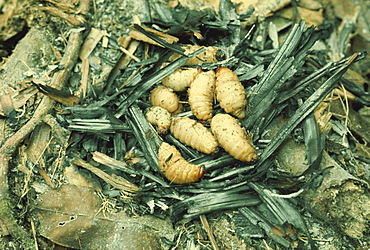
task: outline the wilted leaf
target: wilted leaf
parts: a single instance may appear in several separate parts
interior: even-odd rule
[[[313,10],[322,9],[323,7],[323,3],[322,5],[321,1],[315,0],[300,0],[298,4],[302,7],[306,8],[307,9]]]
[[[366,233],[368,225],[368,220],[370,213],[370,198],[366,188],[367,183],[351,175],[341,167],[326,153],[324,153],[321,169],[328,167],[333,167],[323,175],[321,186],[316,189],[308,189],[302,196],[304,202],[306,203],[307,207],[314,215],[326,220],[332,225],[336,225],[344,233],[353,238],[362,238],[364,233]]]
[[[334,8],[334,12],[337,17],[342,19],[346,19],[348,17],[353,16],[356,11],[357,13],[356,6],[361,3],[359,3],[349,0],[336,1],[331,0],[330,2],[332,3]]]
[[[237,5],[237,12],[238,14],[242,14],[248,12],[248,10],[253,9],[254,9],[254,11],[251,17],[246,20],[247,24],[252,25],[256,20],[260,21],[271,15],[274,12],[282,8],[291,2],[288,0],[232,0],[233,3]]]
[[[309,26],[313,25],[318,26],[323,22],[324,18],[322,14],[322,10],[315,11],[300,7],[297,7],[300,18],[305,20],[307,24],[307,26]],[[289,19],[293,19],[293,8],[287,8],[285,9],[284,9],[279,12],[279,16]]]
[[[38,197],[34,214],[39,223],[39,233],[53,242],[63,246],[79,249],[161,249],[160,237],[166,237],[172,240],[173,236],[172,228],[171,224],[166,221],[149,216],[144,216],[136,218],[129,218],[124,212],[115,214],[106,214],[100,213],[101,201],[99,197],[92,189],[84,187],[80,187],[72,185],[64,185],[58,190],[50,190]]]

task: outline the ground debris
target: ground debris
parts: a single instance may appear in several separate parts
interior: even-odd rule
[[[12,2],[0,3],[5,12],[0,14],[0,43],[0,56],[13,54],[2,62],[0,74],[0,192],[1,200],[0,227],[2,235],[7,235],[2,246],[10,247],[16,238],[22,239],[15,247],[46,249],[59,245],[79,249],[100,249],[106,247],[117,249],[143,248],[166,249],[338,249],[350,246],[354,249],[368,245],[370,156],[368,145],[369,68],[368,49],[365,2],[304,0],[300,1],[243,1],[233,0],[199,1],[162,1],[152,0],[126,1],[108,0],[102,1],[76,0],[65,3],[58,1],[32,1],[28,3],[18,0],[19,7]],[[145,114],[156,106],[166,107],[167,96],[155,99],[158,87],[176,97],[177,107],[165,114],[165,124],[159,123],[160,116],[148,121]],[[224,118],[226,114],[241,125],[236,134],[225,119],[218,121],[220,130],[216,129],[211,117]],[[205,85],[198,78],[215,72],[216,84]],[[29,31],[14,49],[6,43],[16,41],[14,34],[23,35]],[[232,103],[226,97],[236,94],[242,102]],[[240,150],[239,138],[246,139],[248,143]],[[164,144],[177,151],[160,151]],[[249,152],[251,157],[241,158],[238,153]],[[210,135],[211,145],[207,145],[205,134]],[[10,26],[18,19],[20,28]],[[26,10],[24,15],[18,11],[22,7]],[[206,116],[198,115],[206,109]]]

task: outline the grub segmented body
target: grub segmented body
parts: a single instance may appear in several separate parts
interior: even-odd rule
[[[186,117],[177,117],[172,119],[172,122],[170,128],[171,133],[179,140],[183,143],[203,153],[209,154],[215,151],[218,145],[216,139],[210,131],[200,123],[190,118]]]
[[[179,68],[171,74],[161,80],[163,85],[172,89],[179,92],[182,91],[186,90],[188,88],[195,78],[199,71],[197,68]]]
[[[257,154],[252,142],[251,135],[248,135],[235,118],[228,114],[217,114],[212,118],[211,123],[211,129],[217,140],[220,146],[227,152],[236,159],[242,161],[249,162],[253,161],[257,159]]]
[[[169,128],[171,124],[171,115],[168,110],[158,106],[153,106],[149,108],[148,108],[146,112],[145,116],[148,122],[156,126],[157,126],[158,132],[162,134],[166,132]]]
[[[213,103],[215,91],[215,85],[216,81],[215,72],[212,70],[205,72],[201,72],[196,76],[194,80],[190,85],[188,92],[188,101],[193,114],[200,120],[209,121],[212,117],[213,107]]]
[[[216,72],[216,97],[221,106],[225,111],[226,113],[230,113],[238,118],[243,118],[247,115],[245,113],[247,105],[247,101],[245,91],[243,86],[239,80],[236,74],[231,70],[225,67],[219,67]]]
[[[159,106],[167,110],[171,113],[173,114],[178,112],[181,108],[178,97],[174,91],[166,86],[161,85],[154,88],[151,92],[150,97],[150,101],[153,106]]]
[[[202,166],[189,163],[183,158],[178,150],[173,146],[165,142],[163,142],[160,147],[158,153],[158,163],[159,167],[163,172],[163,173],[170,182],[180,184],[191,183],[199,181],[203,176],[206,170]]]
[[[205,51],[202,52],[196,56],[189,59],[185,64],[186,65],[195,65],[199,64],[217,62],[225,59],[225,53],[220,49],[216,47],[209,46],[189,45],[182,45],[184,46],[180,46],[185,50],[183,54],[188,55],[202,48],[205,48]],[[177,59],[182,56],[182,55],[175,53],[169,59],[169,61],[173,61]]]

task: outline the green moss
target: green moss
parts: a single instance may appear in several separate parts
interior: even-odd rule
[[[5,226],[6,226],[9,233],[14,240],[16,243],[17,241],[17,246],[21,249],[35,249],[35,246],[34,241],[29,233],[23,228],[19,225],[18,225],[16,220],[13,215],[12,211],[12,207],[10,201],[9,195],[5,194],[0,201],[0,217]]]

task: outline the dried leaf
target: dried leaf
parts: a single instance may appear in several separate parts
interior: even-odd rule
[[[81,187],[86,187],[91,188],[97,191],[101,191],[103,189],[102,188],[97,178],[98,177],[93,176],[93,174],[87,170],[82,169],[78,169],[77,165],[71,164],[69,165],[71,166],[65,167],[64,172],[64,176],[69,184],[74,185]]]
[[[173,234],[172,225],[163,220],[149,216],[140,217],[136,219],[127,217],[124,212],[113,215],[106,213],[104,217],[100,212],[102,207],[102,202],[97,194],[92,189],[84,187],[79,187],[72,185],[63,185],[59,190],[50,190],[38,197],[33,215],[35,219],[39,222],[39,231],[41,235],[60,245],[77,249],[162,249],[160,243],[160,237],[167,237],[168,240],[173,240]]]
[[[263,20],[267,17],[271,15],[271,13],[276,11],[282,8],[290,3],[290,0],[232,0],[233,3],[238,5],[237,8],[237,12],[238,14],[242,14],[247,12],[252,9],[254,9],[252,16],[245,20],[245,24],[247,25],[251,25],[255,23],[258,18],[259,22]]]
[[[35,85],[40,91],[41,92],[46,95],[52,99],[61,103],[68,106],[75,106],[80,100],[80,99],[64,91],[51,87],[51,86],[34,83]]]
[[[309,189],[304,193],[302,195],[303,200],[310,211],[316,216],[324,220],[333,225],[352,238],[360,239],[367,230],[370,204],[370,198],[368,192],[368,183],[357,178],[351,175],[345,170],[326,153],[323,153],[323,162],[321,168],[332,167],[325,175],[320,186],[316,189]]]
[[[297,7],[300,18],[305,20],[307,24],[307,26],[312,26],[310,25],[319,26],[324,21],[323,12],[323,10],[321,9],[317,11],[311,10],[305,8],[299,7]],[[278,13],[277,14],[282,17],[292,20],[293,18],[293,8],[287,8],[282,10]]]
[[[337,117],[339,119],[343,119],[343,117],[347,117],[348,121],[349,121],[348,125],[349,129],[356,133],[359,136],[364,140],[370,143],[370,132],[369,128],[370,126],[369,121],[360,116],[357,111],[356,111],[351,108],[347,111],[343,109],[342,102],[341,104],[339,100],[334,100],[331,104],[330,108],[333,115]]]
[[[315,0],[300,0],[298,4],[302,7],[307,9],[314,10],[322,9],[323,7],[323,3],[322,5],[321,1]]]

